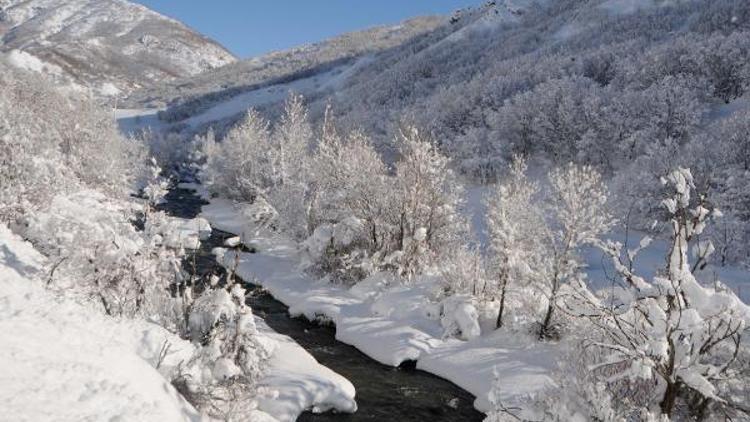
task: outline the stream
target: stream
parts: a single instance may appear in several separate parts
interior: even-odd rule
[[[413,363],[396,368],[380,364],[351,346],[335,340],[335,328],[311,322],[304,318],[293,318],[289,316],[288,307],[275,299],[259,286],[248,284],[247,304],[252,308],[255,315],[264,319],[272,329],[293,339],[311,354],[322,364],[350,380],[356,389],[357,413],[345,414],[329,412],[320,414],[306,412],[300,416],[299,421],[397,421],[401,422],[482,421],[485,416],[473,408],[474,396],[448,381],[415,368]],[[185,269],[200,276],[219,271],[211,249],[222,246],[225,239],[234,236],[214,229],[210,238],[201,243],[201,248],[188,256],[184,262]],[[172,188],[159,208],[173,216],[183,218],[196,218],[205,203],[190,190]]]

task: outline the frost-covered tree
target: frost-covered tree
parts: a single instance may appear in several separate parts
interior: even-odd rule
[[[274,129],[272,140],[272,147],[274,155],[273,164],[274,181],[274,185],[282,185],[292,183],[304,183],[308,173],[310,164],[308,159],[313,133],[312,128],[308,120],[308,114],[301,95],[291,93],[285,104],[284,112],[279,123]]]
[[[234,199],[252,202],[256,196],[262,193],[267,186],[271,185],[272,165],[268,152],[270,147],[269,136],[269,123],[255,111],[251,110],[246,115],[243,121],[231,130],[227,134],[221,142],[217,143],[211,132],[203,141],[203,150],[206,160],[202,175],[204,182],[212,189],[219,193]]]
[[[667,417],[689,417],[701,420],[713,414],[730,416],[738,412],[747,417],[747,408],[737,402],[731,390],[745,383],[737,359],[742,346],[742,335],[750,318],[750,309],[727,288],[718,283],[712,288],[701,286],[693,275],[697,260],[690,260],[691,249],[700,260],[712,248],[701,236],[709,222],[719,215],[702,197],[695,198],[693,179],[690,170],[679,168],[662,181],[671,193],[661,202],[668,214],[671,237],[665,268],[649,281],[633,272],[628,260],[633,260],[634,251],[623,257],[623,246],[615,242],[603,243],[602,248],[613,260],[621,285],[604,299],[592,295],[583,284],[576,285],[576,292],[567,303],[570,312],[587,317],[600,330],[601,338],[589,337],[590,346],[603,352],[602,360],[591,368],[615,391],[630,391],[622,385],[639,385],[650,390],[642,398],[641,406],[657,411]]]
[[[445,281],[445,294],[449,296],[452,295],[469,295],[472,297],[493,300],[495,299],[494,290],[495,286],[488,281],[488,273],[483,255],[475,246],[467,245],[461,245],[441,261],[440,272]]]
[[[433,142],[415,127],[405,127],[400,133],[401,158],[395,167],[396,186],[397,228],[394,247],[398,252],[399,272],[409,278],[421,272],[437,259],[463,243],[467,225],[459,212],[462,199],[462,190],[453,172],[449,166],[449,160],[439,152]]]
[[[380,265],[382,256],[387,255],[392,247],[393,223],[394,178],[388,174],[387,168],[371,144],[369,138],[358,130],[341,136],[333,125],[329,109],[321,131],[320,138],[313,160],[313,182],[314,200],[310,202],[310,226],[320,235],[327,233],[334,237],[334,241],[321,258],[326,262],[319,262],[322,267],[333,270],[334,278],[348,281],[355,281],[372,271],[376,271]],[[321,237],[313,236],[310,241],[320,241]]]
[[[271,183],[264,191],[266,197],[279,213],[282,227],[287,233],[298,239],[304,238],[310,234],[308,226],[308,205],[311,200],[311,145],[313,133],[302,97],[291,93],[286,102],[284,112],[279,122],[274,129],[268,151],[271,168]]]
[[[280,214],[279,222],[281,230],[298,239],[302,239],[308,235],[308,212],[312,194],[311,151],[312,130],[307,117],[307,112],[301,96],[290,95],[283,114],[278,124],[271,130],[268,122],[256,111],[250,110],[242,121],[228,132],[221,142],[217,142],[212,131],[198,141],[202,146],[201,160],[203,161],[201,176],[205,183],[216,192],[237,200],[252,202],[258,197],[264,197]]]
[[[498,185],[496,190],[487,200],[488,211],[487,216],[490,245],[490,256],[494,280],[491,284],[491,296],[500,302],[497,320],[497,328],[503,326],[503,317],[506,311],[506,302],[510,293],[515,289],[519,289],[529,283],[542,258],[543,247],[542,242],[545,222],[536,197],[539,192],[538,184],[528,179],[526,161],[517,155],[510,167],[510,175],[506,181]]]
[[[547,308],[540,324],[539,334],[541,339],[555,336],[555,311],[559,305],[559,297],[563,286],[579,282],[583,276],[581,272],[582,264],[577,254],[578,247],[597,242],[599,236],[607,232],[613,224],[613,220],[607,208],[607,191],[601,180],[600,174],[590,167],[570,164],[562,168],[554,170],[549,174],[550,191],[545,206],[546,211],[550,219],[546,228],[544,245],[541,250],[546,255],[540,266],[536,284],[548,300]]]

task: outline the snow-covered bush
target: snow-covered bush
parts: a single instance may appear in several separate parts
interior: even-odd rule
[[[154,158],[151,157],[150,164],[146,170],[146,174],[142,175],[142,184],[143,186],[141,190],[142,197],[147,201],[145,213],[148,215],[154,207],[164,202],[164,199],[168,192],[169,185],[169,181],[161,176],[162,171]]]
[[[473,300],[470,296],[460,295],[454,295],[447,298],[440,303],[441,313],[441,324],[444,330],[444,336],[449,337],[456,336],[465,340],[470,340],[480,336],[481,332],[479,321],[479,315]]]
[[[367,270],[361,275],[380,270],[391,270],[409,280],[432,267],[441,259],[458,250],[465,242],[466,222],[459,212],[462,197],[461,188],[447,158],[440,154],[433,142],[412,126],[401,131],[401,159],[396,163],[394,174],[389,176],[385,166],[367,138],[356,131],[343,140],[330,126],[325,125],[323,138],[316,156],[316,191],[314,205],[314,219],[333,228],[346,228],[349,248],[328,248],[326,259],[330,262],[338,260],[343,265]]]
[[[310,235],[309,218],[311,195],[311,146],[313,135],[312,128],[308,120],[307,110],[300,95],[291,94],[286,102],[284,112],[271,137],[271,146],[268,151],[272,165],[271,185],[266,188],[265,195],[270,202],[280,214],[281,228],[287,233],[297,239],[302,239]]]
[[[199,146],[194,142],[187,141],[184,136],[178,133],[171,132],[153,131],[148,129],[135,136],[139,141],[148,147],[149,155],[155,160],[159,167],[168,174],[175,173],[179,171],[181,167],[189,162],[193,153]]]
[[[135,214],[134,203],[109,198],[99,191],[84,190],[73,194],[55,196],[48,206],[25,217],[19,231],[53,262],[48,281],[51,288],[70,290],[81,293],[102,307],[103,311],[110,315],[144,316],[157,320],[168,328],[178,330],[180,315],[176,311],[179,299],[173,299],[169,294],[169,286],[182,280],[183,276],[179,251],[166,248],[157,238],[136,230],[133,221]]]
[[[712,288],[701,286],[692,273],[712,247],[701,237],[708,224],[719,215],[702,196],[696,198],[693,194],[695,188],[691,172],[680,167],[662,181],[671,192],[661,203],[668,214],[671,238],[666,267],[650,281],[634,273],[629,263],[634,257],[634,252],[625,252],[622,245],[611,241],[601,246],[612,259],[620,282],[609,297],[600,298],[589,292],[583,283],[576,284],[564,303],[568,313],[588,318],[602,335],[587,337],[590,347],[601,350],[602,360],[590,367],[598,376],[598,380],[607,383],[612,394],[628,393],[629,389],[622,386],[648,385],[651,393],[640,397],[639,406],[658,412],[669,418],[704,418],[710,415],[731,415],[739,413],[747,417],[747,409],[737,402],[733,389],[746,382],[738,358],[743,347],[742,336],[750,319],[750,308],[739,300],[730,290],[718,283]],[[697,252],[696,259],[690,259],[691,249]],[[633,396],[627,396],[618,399],[636,400]]]
[[[257,112],[250,110],[241,123],[228,132],[221,142],[216,142],[213,133],[209,132],[201,141],[205,162],[201,174],[201,178],[208,188],[217,193],[232,199],[251,202],[262,193],[264,188],[270,184],[270,179],[272,174],[270,161],[267,153],[270,146],[269,139],[269,124]]]
[[[307,112],[301,96],[292,94],[287,101],[284,113],[279,123],[271,129],[269,123],[256,110],[250,110],[239,124],[231,129],[221,141],[217,142],[212,131],[196,141],[201,147],[201,179],[215,193],[240,201],[252,203],[258,197],[263,197],[280,214],[279,223],[281,229],[296,239],[303,239],[311,233],[308,226],[311,199],[310,180],[312,128],[307,120]]]
[[[488,273],[483,255],[477,248],[469,245],[462,245],[455,249],[442,260],[439,269],[441,275],[444,280],[445,286],[444,290],[447,295],[460,294],[467,294],[478,298],[495,300],[490,290],[494,287],[492,283],[488,278]]]
[[[326,120],[313,163],[314,180],[311,190],[309,225],[314,232],[308,242],[315,240],[320,227],[328,226],[333,229],[331,235],[338,238],[320,259],[319,266],[340,275],[339,279],[350,282],[358,281],[379,268],[383,257],[391,252],[391,241],[393,230],[393,177],[389,176],[386,168],[377,152],[373,148],[368,138],[356,131],[344,137],[339,136],[330,120]]]
[[[63,95],[43,80],[10,66],[0,59],[0,219],[10,223],[27,213],[47,204],[51,198],[60,193],[68,193],[81,188],[97,189],[111,195],[123,195],[133,188],[132,184],[141,173],[145,165],[145,154],[141,145],[122,138],[111,116],[89,101],[72,94]]]
[[[219,288],[206,291],[192,304],[189,319],[189,334],[199,350],[191,360],[183,364],[177,377],[173,382],[184,395],[198,408],[206,412],[213,417],[228,420],[245,417],[257,408],[258,389],[257,382],[263,373],[264,361],[273,353],[275,345],[259,338],[252,310],[245,303],[245,290],[238,284],[231,283],[225,288]]]

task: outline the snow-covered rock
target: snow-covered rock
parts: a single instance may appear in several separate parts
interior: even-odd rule
[[[205,218],[184,219],[168,216],[164,214],[153,214],[147,223],[147,229],[150,235],[159,235],[164,245],[171,248],[199,249],[201,241],[209,238],[211,234],[211,226]]]
[[[464,340],[470,340],[479,336],[481,333],[479,322],[479,314],[470,297],[452,296],[443,301],[442,305],[443,309],[441,323],[447,336],[457,335]]]

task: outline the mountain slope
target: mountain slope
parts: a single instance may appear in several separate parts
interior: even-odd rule
[[[328,72],[337,67],[355,62],[358,58],[394,47],[433,29],[445,19],[437,17],[422,17],[409,20],[394,26],[380,26],[342,35],[323,41],[236,62],[232,64],[197,76],[178,79],[162,84],[154,89],[136,90],[127,100],[128,106],[135,107],[146,105],[159,106],[166,104],[178,105],[186,110],[170,120],[179,120],[180,117],[187,116],[191,109],[198,105],[205,107],[227,98],[260,88],[290,82]]]
[[[0,51],[10,53],[10,61],[18,66],[47,73],[59,83],[87,87],[100,94],[113,95],[152,85],[158,82],[194,75],[235,61],[234,56],[220,45],[180,23],[141,6],[124,0],[0,0]]]

